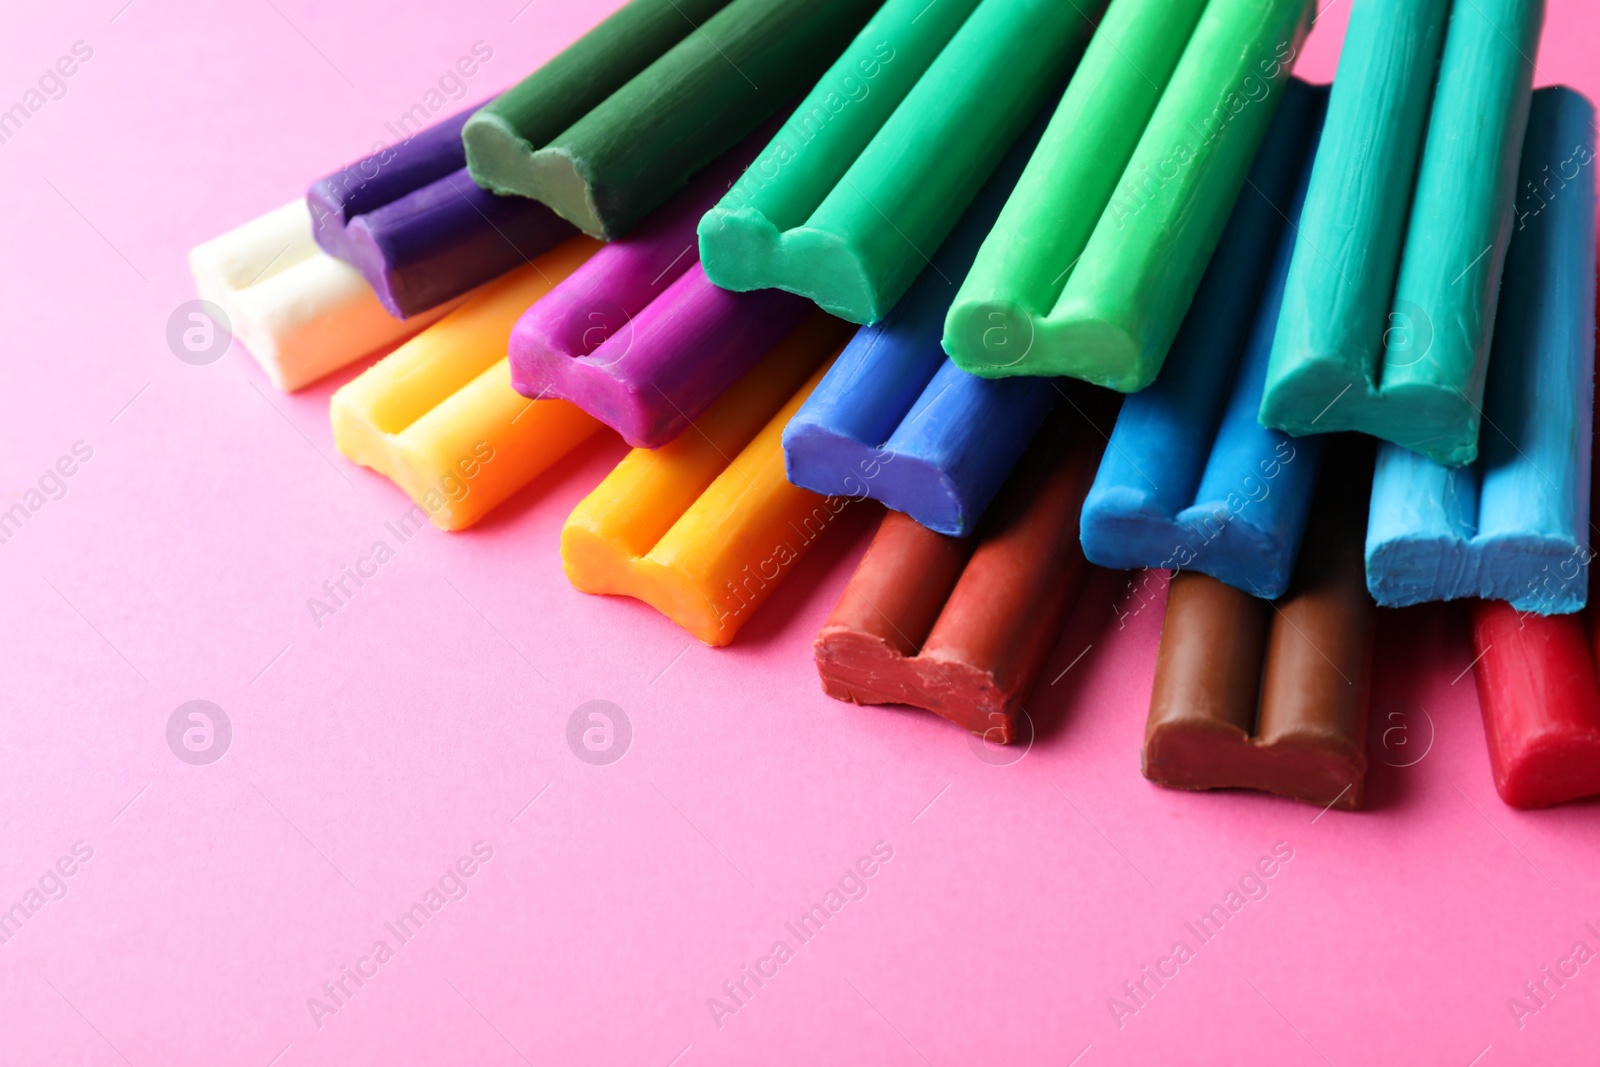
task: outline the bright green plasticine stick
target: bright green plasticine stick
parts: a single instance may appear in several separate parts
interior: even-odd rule
[[[701,261],[710,279],[721,288],[745,292],[766,287],[785,232],[802,226],[844,176],[976,7],[979,0],[943,0],[930,8],[926,0],[887,0],[726,196],[700,223]]]
[[[854,36],[878,5],[877,0],[735,0],[615,93],[532,155],[529,173],[531,194],[592,236],[616,238],[679,190],[701,168],[731,148],[813,82],[836,54],[840,42]]]
[[[1155,378],[1190,303],[1278,102],[1315,10],[1312,0],[1210,0],[1122,177],[1048,319],[1052,342],[1045,348],[1025,337],[1007,340],[1026,349],[1020,358],[1007,346],[1003,358],[967,368],[986,376],[1069,375],[1125,392],[1141,390]]]
[[[1020,131],[1065,79],[1090,31],[1089,14],[1099,5],[1064,3],[1060,0],[982,0],[831,189],[825,167],[811,163],[795,172],[795,190],[764,191],[780,209],[779,219],[762,216],[732,196],[701,222],[702,260],[713,282],[733,289],[780,288],[811,298],[827,311],[861,324],[879,321],[919,275]],[[941,6],[892,0],[883,14],[912,34]],[[790,176],[780,168],[769,189],[787,184]],[[954,23],[954,11],[943,11],[941,27]],[[804,218],[817,192],[826,192]]]
[[[468,121],[462,133],[470,174],[477,184],[497,194],[531,196],[531,155],[607,98],[728,4],[730,0],[632,0],[529,76],[479,110]]]
[[[991,377],[1032,349],[1042,353],[1056,343],[1046,319],[1062,294],[1069,269],[1083,251],[1184,50],[1207,0],[1113,0],[1041,141],[955,299],[947,317],[943,346],[959,368]]]
[[[1273,347],[1260,419],[1271,427],[1302,426],[1305,433],[1334,427],[1317,421],[1331,400],[1352,382],[1360,385],[1358,396],[1341,398],[1352,406],[1371,392],[1387,329],[1407,219],[1452,0],[1354,0],[1330,100],[1327,121],[1313,170]],[[1327,381],[1339,382],[1324,393]]]
[[[1275,345],[1261,411],[1262,422],[1295,434],[1358,430],[1414,450],[1446,466],[1461,466],[1476,459],[1481,407],[1502,269],[1512,226],[1517,171],[1530,103],[1534,56],[1543,22],[1544,0],[1456,0],[1450,16],[1392,304],[1380,303],[1375,324],[1385,351],[1381,368],[1373,355],[1361,366],[1286,347],[1282,355]]]

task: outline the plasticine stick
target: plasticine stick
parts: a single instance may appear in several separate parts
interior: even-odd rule
[[[574,235],[572,228],[542,205],[522,198],[498,197],[477,187],[468,175],[460,134],[471,108],[396,145],[380,150],[313,184],[307,194],[317,241],[326,252],[355,266],[376,291],[386,310],[403,319],[433,309],[520,265]]]
[[[1506,601],[1523,612],[1558,614],[1581,610],[1587,598],[1595,313],[1595,190],[1587,175],[1569,183],[1559,176],[1577,169],[1573,153],[1591,137],[1595,110],[1581,95],[1562,87],[1535,91],[1520,167],[1526,194],[1507,256],[1485,408],[1486,430],[1479,461],[1466,469],[1451,469],[1396,445],[1385,445],[1379,453],[1367,547],[1367,586],[1380,605],[1395,606],[1473,596]]]
[[[1038,349],[1041,367],[1052,360],[1043,353],[1057,344],[1046,321],[1062,294],[1070,267],[1082,254],[1177,65],[1205,5],[1205,0],[1113,0],[1100,22],[1048,128],[950,308],[943,336],[944,347],[962,368],[979,374],[978,366],[1003,366]]]
[[[913,0],[887,0],[830,68],[722,201],[706,214],[700,240],[713,280],[722,287],[746,292],[761,287],[784,234],[804,225],[838,184],[977,6],[979,0],[951,0],[930,6]]]
[[[858,324],[879,322],[917,278],[1017,136],[1065,78],[1089,29],[1083,9],[1051,0],[982,0],[831,188],[821,188],[834,169],[818,182],[815,148],[792,173],[777,165],[771,193],[761,188],[765,171],[749,176],[701,224],[702,254],[709,277],[720,286],[743,291],[776,287],[808,297],[824,309]],[[892,0],[802,106],[799,115],[813,116],[835,97],[834,83],[853,67],[877,65],[884,40],[897,56],[896,40],[907,39],[910,67],[953,22],[963,5],[951,5],[926,27],[917,25],[929,5],[911,0]],[[845,119],[839,140],[877,120],[886,99],[877,110],[863,109]],[[781,210],[783,228],[749,203],[770,200]]]
[[[1081,536],[1088,559],[1106,567],[1198,570],[1257,597],[1282,597],[1293,572],[1321,458],[1321,439],[1293,442],[1280,432],[1259,426],[1256,414],[1327,92],[1293,79],[1159,380],[1126,400],[1084,507]]]
[[[618,431],[631,446],[653,448],[670,441],[812,311],[804,300],[779,292],[735,294],[712,287],[697,262],[696,222],[748,160],[755,146],[735,151],[697,177],[692,185],[628,236],[609,244],[525,313],[511,334],[510,355],[514,385],[524,396],[565,398]]]
[[[527,192],[590,235],[617,238],[678,191],[698,170],[730,149],[814,81],[825,68],[834,43],[856,33],[877,5],[871,0],[733,0],[663,56],[532,154],[527,167]]]
[[[479,186],[504,196],[536,197],[533,154],[605,100],[728,5],[729,0],[630,0],[573,44],[471,116],[461,133],[470,175]]]
[[[875,539],[813,645],[824,690],[832,697],[860,704],[904,703],[926,708],[999,745],[1016,739],[1018,714],[1036,683],[1090,572],[1072,530],[1100,448],[1100,432],[1066,405],[1039,434],[975,537],[958,539],[935,533],[893,511],[886,515]]]
[[[601,346],[590,360],[551,370],[536,381],[525,380],[518,389],[526,395],[567,398],[614,428],[634,447],[659,448],[680,434],[768,349],[807,317],[810,306],[786,294],[775,292],[748,294],[730,293],[712,286],[697,263],[693,265],[630,323],[631,330],[618,341]],[[525,333],[513,333],[513,351],[526,352]]]
[[[1038,333],[1052,338],[1042,345],[1031,320],[996,322],[975,352],[968,337],[964,368],[985,376],[1066,374],[1129,393],[1146,387],[1155,379],[1185,315],[1258,148],[1282,97],[1291,65],[1309,27],[1314,6],[1305,0],[1210,0],[1080,258],[1058,269],[1069,270],[1061,296]]]
[[[635,449],[571,514],[562,531],[562,561],[570,582],[583,592],[630,596],[647,602],[707,645],[728,645],[848,501],[821,497],[790,485],[783,476],[780,430],[820,377],[820,368],[846,336],[840,323],[818,314],[778,346],[696,422],[695,429],[657,450]]]
[[[1416,181],[1389,321],[1381,325],[1386,346],[1382,366],[1354,367],[1338,356],[1295,345],[1292,331],[1275,356],[1261,410],[1261,421],[1295,435],[1356,429],[1415,451],[1447,466],[1462,466],[1476,459],[1481,406],[1502,269],[1511,231],[1517,171],[1529,106],[1534,54],[1543,20],[1543,0],[1463,0],[1453,6]],[[1347,169],[1336,187],[1346,191],[1354,179]],[[1341,199],[1321,209],[1338,212],[1349,202]]]
[[[1372,381],[1391,325],[1403,332],[1411,326],[1410,319],[1389,321],[1403,240],[1452,0],[1352,0],[1347,32],[1329,102],[1327,122],[1313,172],[1300,243],[1292,265],[1273,355],[1275,377],[1297,364],[1329,362],[1342,364],[1341,381]]]
[[[820,493],[874,498],[939,532],[963,538],[971,532],[1060,394],[1050,380],[1026,378],[998,381],[977,378],[955,367],[940,349],[939,339],[949,302],[1037,141],[1039,122],[1017,142],[914,287],[882,322],[859,331],[783,433],[787,472],[791,482]]]
[[[467,528],[601,428],[599,423],[563,400],[529,400],[511,389],[509,364],[504,354],[512,325],[524,309],[593,254],[598,245],[587,239],[574,239],[484,288],[465,304],[341,388],[332,399],[330,411],[336,445],[346,457],[391,479],[428,513],[434,525],[450,531]]]
[[[1143,751],[1143,774],[1160,785],[1185,789],[1249,788],[1350,811],[1361,807],[1364,797],[1366,727],[1372,666],[1374,611],[1363,587],[1359,546],[1370,463],[1346,442],[1330,461],[1295,580],[1287,597],[1273,605],[1197,573],[1178,573],[1170,588]]]
[[[1540,808],[1600,793],[1600,690],[1591,642],[1593,609],[1584,615],[1552,616],[1524,615],[1502,601],[1481,601],[1473,605],[1474,672],[1496,789],[1504,802],[1517,808]]]
[[[455,301],[404,322],[387,313],[374,291],[353,267],[322,252],[313,238],[311,215],[301,198],[191,250],[190,264],[199,296],[220,306],[228,317],[233,334],[242,341],[276,387],[287,392],[299,390],[345,366],[416,333],[455,307]]]

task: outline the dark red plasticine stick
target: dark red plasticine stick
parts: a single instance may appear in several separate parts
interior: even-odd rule
[[[1090,569],[1077,542],[1081,505],[1098,463],[1102,440],[1083,417],[1069,409],[1051,418],[973,536],[960,539],[930,531],[901,513],[888,512],[873,542],[814,645],[822,686],[832,697],[862,704],[905,703],[930,710],[995,743],[1009,743],[1016,735],[1016,715],[1038,679]]]

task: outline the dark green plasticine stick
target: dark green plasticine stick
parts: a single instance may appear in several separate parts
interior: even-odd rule
[[[1141,390],[1155,378],[1190,303],[1278,103],[1315,9],[1311,0],[1210,0],[1078,262],[1060,266],[1069,272],[1061,297],[1047,321],[1050,343],[1040,344],[1031,319],[996,324],[979,340],[988,356],[965,365],[965,369],[984,376],[1069,375],[1125,392]]]
[[[811,85],[878,6],[876,0],[735,0],[602,103],[531,155],[528,192],[593,236],[616,238],[675,193],[701,168],[727,151]]]
[[[981,375],[1024,355],[1026,347],[1011,341],[1030,339],[1038,361],[1057,342],[1047,320],[1064,290],[1068,270],[1084,250],[1184,50],[1206,0],[1112,0],[1046,132],[953,303],[946,321],[944,348],[960,368]]]
[[[614,93],[724,7],[730,0],[632,0],[554,58],[478,111],[461,131],[470,173],[476,184],[500,195],[533,196],[530,173],[533,153]]]
[[[1311,317],[1326,314],[1334,291],[1355,289],[1350,271],[1361,267],[1339,243],[1347,240],[1348,220],[1374,210],[1374,187],[1393,197],[1410,192],[1401,175],[1360,171],[1368,162],[1351,150],[1330,158],[1323,198],[1313,219],[1311,203],[1293,269],[1300,272],[1295,321],[1281,317],[1260,413],[1262,423],[1298,435],[1354,429],[1396,443],[1450,467],[1475,460],[1483,394],[1502,268],[1512,226],[1517,169],[1529,108],[1535,51],[1543,22],[1544,0],[1456,0],[1452,7],[1392,299],[1351,307],[1348,314],[1361,313],[1366,344],[1329,347],[1330,334]],[[1357,18],[1390,25],[1397,17],[1390,1],[1352,8],[1352,31],[1365,36],[1384,32],[1355,24]],[[1386,72],[1378,66],[1363,73],[1375,79]],[[1343,272],[1332,281],[1321,275],[1329,270]]]
[[[1088,34],[1093,3],[1074,5],[1051,0],[952,0],[890,0],[808,98],[771,151],[701,223],[702,262],[715,284],[737,290],[780,288],[811,298],[826,310],[861,324],[882,318],[923,270],[1017,135],[1064,80]],[[809,143],[803,125],[836,114]],[[858,76],[876,67],[885,83],[880,89]],[[839,93],[855,83],[854,99]]]

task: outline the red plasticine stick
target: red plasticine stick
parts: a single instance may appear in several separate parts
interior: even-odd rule
[[[1047,423],[973,536],[959,539],[928,530],[903,514],[890,511],[845,592],[813,644],[823,689],[834,698],[861,704],[905,703],[930,710],[999,745],[1016,739],[1016,715],[1035,685],[1090,571],[1078,541],[1078,513],[1100,458],[1099,441],[1086,418],[1067,408]]]
[[[1479,601],[1473,608],[1474,672],[1496,788],[1505,804],[1520,808],[1545,807],[1600,793],[1600,676],[1595,665],[1600,652],[1600,610],[1591,585],[1587,609],[1578,615],[1544,615],[1520,611],[1501,601]],[[1597,513],[1596,483],[1591,490],[1591,533]],[[1577,577],[1588,578],[1585,567]]]
[[[1600,793],[1600,686],[1591,649],[1593,607],[1581,615],[1547,616],[1521,613],[1503,601],[1480,601],[1473,611],[1474,669],[1496,789],[1507,804],[1519,808],[1545,807]]]

